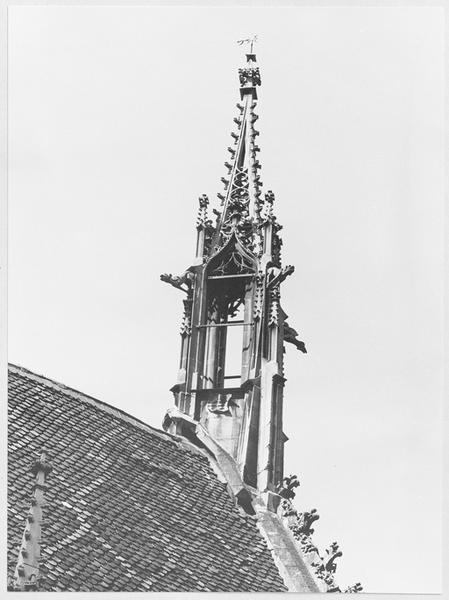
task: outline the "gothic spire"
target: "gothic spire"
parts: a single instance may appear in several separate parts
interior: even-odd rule
[[[181,351],[177,383],[171,388],[179,411],[205,426],[210,435],[235,459],[246,483],[261,490],[272,490],[283,475],[283,445],[286,439],[282,429],[283,386],[284,382],[283,359],[284,341],[300,344],[295,330],[284,325],[285,315],[281,305],[281,284],[293,271],[292,265],[282,266],[280,228],[273,211],[274,195],[269,190],[262,199],[259,169],[255,108],[261,79],[252,45],[244,65],[238,72],[240,84],[238,110],[232,135],[235,143],[228,148],[231,157],[224,163],[228,173],[222,178],[226,192],[220,195],[221,209],[212,208],[216,223],[209,218],[207,196],[199,198],[196,254],[194,262],[180,277],[164,274],[161,279],[186,292],[181,333]],[[289,334],[284,338],[284,328]],[[253,43],[252,39],[241,42]]]
[[[223,235],[227,236],[234,228],[246,242],[252,242],[254,226],[259,219],[260,210],[261,184],[259,172],[260,166],[257,156],[259,149],[255,141],[259,133],[254,126],[259,116],[255,113],[257,94],[257,88],[261,83],[260,74],[255,55],[252,51],[246,54],[246,64],[238,70],[240,85],[240,101],[237,105],[238,115],[234,118],[235,130],[230,133],[233,139],[233,146],[227,147],[231,158],[224,163],[227,170],[226,176],[221,178],[225,188],[224,194],[218,194],[222,207],[217,223],[213,247],[216,248],[221,245]]]

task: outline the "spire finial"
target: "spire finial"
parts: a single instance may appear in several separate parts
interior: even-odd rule
[[[250,52],[246,54],[246,65],[238,70],[240,82],[241,99],[243,99],[246,94],[251,94],[254,101],[257,99],[256,87],[261,85],[260,73],[256,63],[256,56],[253,52],[253,47],[257,40],[257,34],[252,37],[236,41],[239,45],[248,44],[250,45]]]

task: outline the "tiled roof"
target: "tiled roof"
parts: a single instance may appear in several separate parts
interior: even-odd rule
[[[73,390],[17,367],[9,367],[8,573],[13,576],[31,497],[34,478],[29,467],[43,448],[54,466],[48,478],[43,513],[39,590],[46,591],[286,591],[270,552],[257,528],[255,518],[245,514],[236,507],[226,488],[213,471],[206,455],[187,442],[146,425],[120,411]]]

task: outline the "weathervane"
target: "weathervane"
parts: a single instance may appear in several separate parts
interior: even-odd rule
[[[257,35],[255,35],[251,38],[250,38],[239,40],[236,42],[240,45],[246,44],[244,43],[250,44],[250,52],[252,55],[253,51],[253,46],[257,41]]]

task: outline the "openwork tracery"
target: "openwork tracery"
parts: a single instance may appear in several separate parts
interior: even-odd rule
[[[210,277],[227,275],[246,274],[254,273],[254,268],[251,262],[244,256],[236,250],[234,249],[231,253],[224,255],[220,261],[209,273]]]

